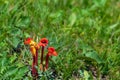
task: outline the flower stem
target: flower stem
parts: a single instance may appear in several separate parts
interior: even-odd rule
[[[37,69],[35,68],[36,64],[36,58],[37,57],[33,56],[33,60],[32,67],[32,75],[36,77],[37,77],[38,73],[37,74]]]
[[[36,60],[36,65],[38,65],[38,49],[36,49],[36,59],[35,62]]]
[[[46,61],[45,68],[48,69],[49,57],[48,53],[46,56]]]
[[[44,46],[42,46],[41,57],[41,63],[43,66],[43,58],[44,50]]]

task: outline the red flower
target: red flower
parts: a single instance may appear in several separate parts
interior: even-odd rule
[[[48,39],[46,38],[42,38],[39,43],[39,46],[45,46],[43,47],[47,46],[48,42]]]
[[[46,59],[45,70],[48,69],[49,57],[50,56],[57,56],[58,55],[54,48],[55,47],[49,47],[48,50],[48,54],[47,52]]]
[[[54,48],[55,47],[49,47],[48,50],[48,55],[51,56],[57,56],[58,55]]]

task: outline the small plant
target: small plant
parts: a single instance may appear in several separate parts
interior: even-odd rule
[[[46,59],[45,70],[49,69],[48,68],[49,58],[49,56],[57,56],[58,55],[54,48],[55,47],[49,47],[48,50],[48,54],[47,52]]]
[[[41,48],[41,61],[40,66],[40,70],[43,70],[43,61],[44,49],[48,44],[48,40],[46,38],[42,38],[39,43],[38,45],[41,46],[42,50]]]
[[[26,44],[30,46],[30,50],[32,54],[33,59],[32,68],[32,75],[36,77],[38,76],[38,73],[35,67],[36,66],[38,65],[38,52],[39,46],[34,42],[32,38],[27,38],[24,42],[24,44]]]
[[[38,44],[35,42],[34,42],[32,38],[28,38],[26,39],[25,39],[24,43],[25,45],[29,45],[31,53],[32,53],[33,60],[32,67],[32,71],[31,72],[33,77],[37,78],[38,76],[38,69],[37,71],[36,66],[38,66],[38,51],[41,47],[41,54],[40,61],[41,59],[40,64],[40,70],[42,71],[46,71],[48,68],[49,60],[49,56],[53,56],[51,55],[56,56],[57,56],[57,52],[55,51],[54,47],[48,47],[47,51],[48,49],[48,51],[46,55],[46,56],[45,67],[43,63],[44,57],[43,56],[45,55],[44,52],[45,47],[47,47],[48,43],[48,39],[46,38],[42,38]]]

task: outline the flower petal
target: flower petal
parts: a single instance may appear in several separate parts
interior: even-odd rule
[[[52,55],[57,56],[58,55],[56,51],[54,51]]]
[[[30,44],[30,43],[32,39],[33,38],[27,38],[24,42],[24,44]]]
[[[30,46],[30,50],[33,56],[36,56],[36,50],[34,46]]]

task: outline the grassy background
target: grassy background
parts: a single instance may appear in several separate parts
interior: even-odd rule
[[[37,42],[43,37],[47,37],[49,40],[49,45],[55,47],[59,55],[59,56],[50,58],[54,61],[50,63],[48,72],[41,73],[39,70],[40,77],[42,79],[48,79],[55,80],[53,79],[74,80],[80,79],[83,80],[99,79],[112,80],[119,80],[120,78],[120,22],[120,0],[0,0],[0,78],[3,79],[13,80],[20,79],[30,80],[32,79],[31,75],[30,70],[32,59],[31,55],[28,49],[23,45],[23,40],[28,37],[32,37]]]

